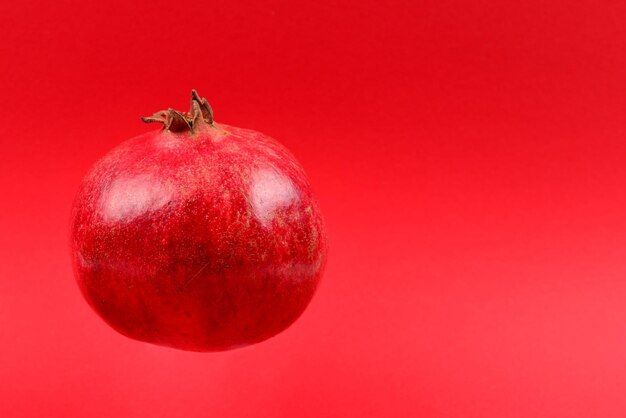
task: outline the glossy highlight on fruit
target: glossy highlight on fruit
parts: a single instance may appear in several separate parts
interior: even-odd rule
[[[302,314],[314,294],[325,264],[327,244],[323,219],[304,171],[289,152],[274,140],[256,131],[215,123],[210,105],[193,90],[189,114],[169,109],[142,120],[163,123],[163,128],[123,142],[95,164],[82,182],[74,203],[71,225],[71,252],[77,282],[86,300],[104,320],[119,332],[134,339],[191,351],[217,351],[240,347],[262,341],[283,331]]]

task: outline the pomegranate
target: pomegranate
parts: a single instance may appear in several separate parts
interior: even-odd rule
[[[314,294],[325,264],[327,244],[323,219],[303,169],[283,146],[264,134],[215,122],[208,102],[193,90],[190,111],[185,113],[171,109],[159,112],[142,120],[164,124],[162,128],[123,142],[95,164],[83,180],[74,203],[71,226],[71,253],[77,282],[86,300],[107,323],[124,335],[142,341],[192,351],[219,351],[258,343],[283,331],[302,314]]]

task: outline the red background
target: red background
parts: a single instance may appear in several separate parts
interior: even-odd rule
[[[626,411],[626,3],[622,1],[344,1],[232,1],[225,2],[91,1],[7,2],[0,4],[0,416],[5,417],[253,417],[625,417]],[[210,100],[218,121],[267,132],[290,148],[308,171],[326,216],[331,243],[329,263],[321,287],[306,313],[287,332],[256,346],[219,354],[195,354],[138,343],[115,333],[84,302],[72,277],[68,248],[69,209],[79,181],[91,164],[120,141],[154,128],[140,124],[139,117],[169,106],[186,110],[192,86]]]

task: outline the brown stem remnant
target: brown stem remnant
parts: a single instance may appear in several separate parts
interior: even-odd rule
[[[164,129],[174,132],[178,132],[189,131],[193,133],[199,126],[206,125],[213,126],[214,121],[213,114],[213,110],[205,98],[200,98],[195,88],[191,94],[191,100],[190,111],[187,113],[180,112],[170,108],[166,111],[160,111],[148,117],[142,117],[142,121],[146,123],[151,123],[156,122],[164,124]]]

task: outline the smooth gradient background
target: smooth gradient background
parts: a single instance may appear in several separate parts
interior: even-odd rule
[[[60,1],[21,1],[0,3],[0,417],[558,417],[626,417],[626,1],[433,1],[286,1]],[[138,118],[168,106],[186,110],[191,87],[209,99],[218,121],[266,132],[290,148],[308,172],[327,219],[331,248],[325,279],[308,310],[289,330],[263,344],[226,353],[195,354],[135,342],[112,331],[84,302],[73,279],[68,252],[68,225],[71,202],[80,180],[90,165],[119,142],[156,127],[143,125]]]

